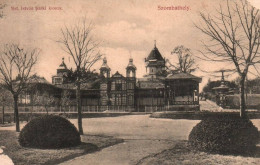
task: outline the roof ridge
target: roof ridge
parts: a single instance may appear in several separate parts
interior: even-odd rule
[[[153,59],[160,60],[164,60],[158,48],[156,47],[154,47],[154,48],[150,53],[148,56],[147,60],[155,60]]]

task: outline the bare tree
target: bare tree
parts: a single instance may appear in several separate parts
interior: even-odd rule
[[[235,72],[237,72],[240,78],[240,115],[243,119],[246,115],[245,108],[246,110],[245,101],[245,80],[251,66],[258,72],[256,68],[256,64],[260,63],[260,56],[259,52],[260,40],[259,14],[259,10],[252,6],[245,0],[240,0],[236,1],[226,0],[226,5],[220,5],[219,10],[217,10],[217,14],[213,15],[200,13],[200,15],[203,25],[195,25],[199,30],[209,38],[209,40],[205,42],[202,42],[204,48],[201,52],[203,56],[202,59],[217,62],[223,62],[230,63],[233,67]]]
[[[92,34],[91,34],[93,27],[91,23],[89,24],[86,23],[86,20],[83,20],[83,22],[76,25],[70,28],[69,29],[66,25],[61,31],[62,36],[60,40],[59,41],[62,45],[65,52],[72,57],[73,61],[75,65],[75,70],[74,70],[76,77],[75,83],[76,87],[76,98],[77,102],[78,120],[78,124],[79,134],[83,134],[82,122],[81,105],[81,93],[80,95],[81,88],[81,84],[85,81],[84,74],[90,71],[92,67],[97,61],[101,59],[102,56],[98,48],[99,44],[93,38]]]
[[[2,122],[4,125],[5,121],[5,107],[9,106],[13,104],[13,101],[10,91],[6,90],[5,88],[1,86],[0,89],[0,104],[2,107]]]
[[[185,73],[190,73],[195,71],[197,67],[195,63],[195,61],[192,57],[192,54],[189,48],[187,48],[182,45],[174,48],[175,49],[171,52],[172,56],[173,54],[177,54],[178,60],[179,61],[175,64],[171,63],[170,60],[167,60],[168,63],[170,68],[172,68],[174,70]]]
[[[18,98],[21,93],[25,90],[27,85],[26,85],[32,71],[32,69],[35,65],[37,61],[37,58],[39,54],[39,49],[27,50],[22,49],[19,45],[15,44],[10,44],[12,45],[5,45],[3,50],[0,55],[0,79],[6,89],[11,92],[14,102],[14,113],[16,125],[16,131],[19,132],[20,130],[19,120],[18,107]]]

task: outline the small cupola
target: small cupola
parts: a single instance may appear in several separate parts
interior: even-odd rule
[[[133,58],[130,58],[129,61],[127,68],[130,69],[135,69],[136,71],[136,67],[133,63]]]
[[[104,57],[103,61],[103,65],[102,63],[100,70],[100,74],[106,77],[106,78],[110,77],[110,70],[111,70],[107,63],[107,61],[106,57]]]
[[[62,62],[59,66],[57,70],[57,74],[64,73],[68,71],[68,69],[64,61],[64,56],[62,59]]]
[[[136,75],[136,67],[133,63],[133,59],[132,56],[129,60],[128,66],[126,68],[126,76],[129,77],[135,77]]]
[[[62,59],[62,63],[60,64],[58,69],[67,69],[67,67],[64,61],[64,56]]]

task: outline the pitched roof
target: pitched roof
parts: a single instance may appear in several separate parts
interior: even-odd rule
[[[99,87],[97,87],[97,83],[98,84],[100,83],[100,79],[90,82],[87,82],[81,83],[81,90],[90,90],[99,89]],[[56,86],[63,89],[71,89],[75,90],[76,88],[75,84],[73,83],[68,83],[64,84],[58,84],[54,86]]]
[[[166,79],[174,80],[181,79],[191,79],[195,80],[199,82],[201,82],[202,78],[198,77],[188,73],[182,73],[184,72],[180,73],[172,74],[168,75]]]
[[[137,86],[141,89],[154,89],[165,88],[165,86],[163,82],[161,81],[138,81]]]
[[[44,77],[36,76],[38,75],[34,75],[30,77],[28,81],[30,83],[36,83],[47,84],[51,84],[51,83],[47,81]]]
[[[164,60],[157,47],[155,46],[154,48],[150,53],[147,59],[145,60]]]
[[[67,70],[67,67],[64,61],[64,58],[62,58],[62,62],[59,66],[58,69],[60,69],[63,70],[61,69]]]
[[[112,77],[114,78],[115,77],[125,77],[117,71]]]

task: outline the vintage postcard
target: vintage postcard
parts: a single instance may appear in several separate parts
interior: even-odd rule
[[[0,164],[7,165],[55,164],[72,165],[114,165],[205,164],[259,164],[260,160],[260,31],[260,0],[109,0],[47,0],[43,1],[29,0],[0,0]]]

